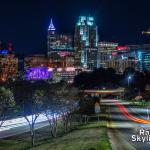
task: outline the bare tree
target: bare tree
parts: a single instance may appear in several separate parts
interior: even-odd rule
[[[50,85],[52,86],[43,92],[45,92],[45,94],[43,98],[43,110],[44,114],[47,118],[48,122],[49,122],[51,135],[52,137],[56,137],[57,135],[57,123],[59,110],[58,109],[58,100],[56,98],[56,93],[55,93],[57,89],[55,88],[58,87],[54,85]]]
[[[67,132],[68,130],[68,124],[69,122],[71,127],[71,113],[69,112],[72,112],[75,105],[74,105],[76,97],[75,96],[77,95],[78,91],[77,89],[71,86],[68,86],[68,84],[57,83],[59,84],[53,84],[49,86],[51,87],[44,91],[45,92],[45,96],[43,98],[43,105],[44,111],[43,111],[45,115],[46,116],[50,126],[50,131],[52,136],[55,137],[57,136],[57,123],[58,119],[62,119],[64,126],[64,131]],[[60,118],[57,116],[61,116]]]
[[[56,91],[56,96],[58,103],[59,110],[62,116],[62,118],[64,126],[64,131],[67,132],[68,130],[68,125],[70,122],[70,126],[71,128],[72,120],[72,113],[76,107],[75,103],[78,98],[78,90],[74,87],[73,87],[70,85],[63,83],[65,84],[61,84],[57,87],[58,89]]]
[[[30,90],[32,91],[26,91],[26,97],[22,98],[20,102],[18,104],[19,108],[21,112],[21,113],[27,121],[30,128],[32,147],[33,146],[35,145],[35,125],[36,121],[40,114],[42,110],[42,99],[43,95],[42,95],[43,93],[39,90],[34,90],[33,92],[31,88]]]

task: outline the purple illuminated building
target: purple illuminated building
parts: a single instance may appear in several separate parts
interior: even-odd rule
[[[33,68],[28,68],[26,71],[26,79],[29,80],[39,80],[48,79],[52,78],[52,72],[49,71],[47,67],[35,67]]]

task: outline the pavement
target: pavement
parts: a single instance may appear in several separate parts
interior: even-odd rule
[[[108,122],[107,124],[108,130],[108,134],[111,142],[112,148],[114,150],[149,150],[150,148],[150,143],[145,140],[144,142],[138,137],[138,143],[137,141],[133,141],[133,137],[132,136],[139,136],[139,133],[142,129],[150,131],[150,127],[149,120],[147,120],[147,111],[146,109],[134,108],[131,103],[116,100],[110,99],[112,100],[101,100],[101,104],[104,105],[106,105],[107,109],[107,113],[106,111],[108,118],[107,117]],[[116,103],[116,101],[126,109],[122,111]],[[140,120],[144,120],[149,123],[141,123],[137,122]],[[142,136],[140,137],[146,137],[144,136],[146,135]],[[124,111],[127,111],[125,114]],[[126,114],[127,112],[127,116]]]
[[[28,132],[30,132],[30,128],[28,123],[24,117],[20,117],[18,118],[12,119],[5,121],[3,125],[0,129],[0,139],[6,138],[17,135]],[[35,130],[36,130],[43,127],[48,126],[49,124],[46,117],[45,116],[41,114],[36,121],[35,126]],[[31,116],[28,116],[28,118],[31,122]]]

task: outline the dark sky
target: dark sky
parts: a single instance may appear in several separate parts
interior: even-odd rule
[[[42,53],[46,52],[46,38],[47,30],[51,17],[53,18],[54,24],[58,32],[70,33],[74,34],[74,27],[79,15],[92,15],[96,18],[96,22],[99,28],[99,35],[100,41],[107,41],[118,42],[122,44],[129,44],[150,43],[150,39],[147,35],[143,36],[141,33],[142,30],[147,30],[150,26],[150,10],[149,12],[150,4],[150,0],[1,0],[0,5],[0,40],[7,42],[7,41],[11,41],[14,45],[18,53]]]

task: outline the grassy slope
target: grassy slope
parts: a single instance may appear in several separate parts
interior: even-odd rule
[[[23,135],[3,140],[0,140],[0,150],[46,150],[111,150],[111,148],[110,143],[108,138],[107,133],[106,121],[102,120],[100,122],[90,123],[86,125],[78,127],[78,130],[75,130],[63,136],[55,138],[56,139],[49,138],[49,128],[43,129],[42,128],[39,134],[42,138],[43,139],[39,138],[41,140],[36,141],[36,147],[32,148],[30,148],[30,136],[25,134],[26,135]],[[105,117],[105,113],[104,116],[102,114],[101,117]],[[46,139],[46,134],[48,134],[47,137]],[[42,133],[43,135],[40,134]],[[45,138],[42,137],[44,136]]]
[[[79,127],[78,130],[75,130],[61,137],[59,137],[55,139],[50,139],[39,141],[37,146],[33,148],[31,148],[31,150],[109,150],[111,149],[110,146],[109,140],[107,136],[106,122],[102,121],[98,122],[100,123],[90,123],[86,125],[82,126]],[[21,136],[20,141],[18,136],[17,139],[3,140],[0,140],[0,150],[21,150],[30,149],[29,146],[30,144],[30,139],[25,137],[23,141]]]
[[[79,130],[74,131],[64,136],[53,140],[53,142],[44,144],[38,147],[32,148],[32,150],[109,150],[111,149],[110,146],[109,140],[107,136],[107,132],[104,123],[99,124],[97,123],[90,123],[90,124],[80,127]]]

